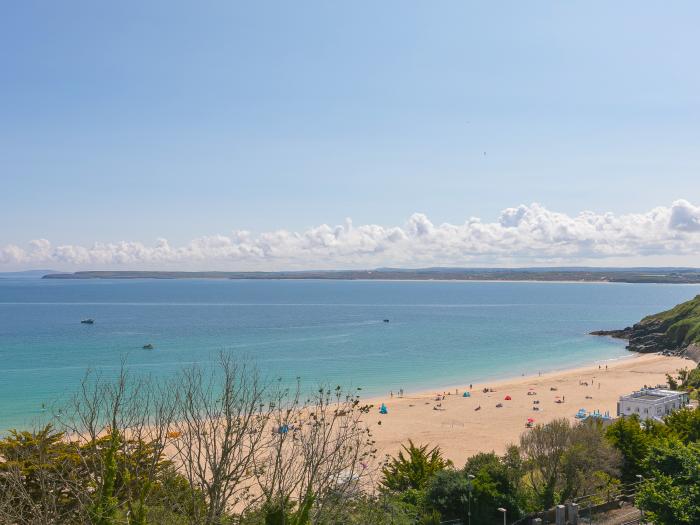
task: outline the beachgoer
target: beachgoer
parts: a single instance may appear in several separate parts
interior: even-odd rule
[[[471,382],[469,386],[470,390],[472,389],[472,385]]]
[[[393,398],[393,391],[390,391],[390,397]]]

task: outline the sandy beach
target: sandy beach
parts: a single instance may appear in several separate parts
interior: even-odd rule
[[[678,369],[695,367],[695,363],[689,359],[651,354],[641,354],[611,362],[533,376],[525,376],[481,384],[466,385],[418,393],[406,393],[400,398],[395,391],[393,397],[388,396],[367,400],[376,406],[371,411],[371,427],[377,443],[379,458],[386,454],[395,454],[409,438],[416,444],[440,445],[445,455],[460,468],[467,458],[475,453],[493,451],[501,454],[509,444],[517,442],[521,433],[527,430],[525,426],[528,418],[533,418],[536,423],[545,423],[556,418],[566,417],[575,422],[574,416],[579,409],[607,411],[614,417],[619,396],[637,390],[645,385],[665,384],[667,373],[674,373]],[[386,404],[389,413],[383,415],[377,413],[382,402]],[[461,396],[465,390],[470,392],[470,398]],[[483,393],[485,387],[496,391]],[[529,390],[537,394],[528,395]],[[436,400],[444,394],[444,399]]]

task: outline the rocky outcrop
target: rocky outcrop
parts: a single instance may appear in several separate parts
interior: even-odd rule
[[[632,326],[617,330],[604,330],[591,332],[592,335],[607,336],[628,340],[627,348],[631,351],[644,353],[663,352],[685,355],[696,361],[700,360],[700,294],[693,299],[664,312],[648,316]]]
[[[700,363],[700,344],[692,344],[687,347],[685,352],[685,356],[691,359],[697,363]]]

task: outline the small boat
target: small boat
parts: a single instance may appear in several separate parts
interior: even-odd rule
[[[383,319],[384,324],[385,323],[389,323],[391,321],[388,319]]]
[[[149,343],[142,346],[143,349],[150,350],[154,349],[154,345]]]
[[[85,319],[81,320],[81,324],[94,324],[94,319],[90,318]]]

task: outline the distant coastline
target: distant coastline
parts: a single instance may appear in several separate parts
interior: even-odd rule
[[[407,269],[382,268],[371,270],[326,270],[312,271],[245,272],[207,271],[196,272],[176,271],[82,271],[70,273],[54,273],[43,275],[42,279],[221,279],[254,280],[264,279],[279,280],[305,280],[309,279],[334,280],[410,280],[414,281],[427,280],[454,281],[513,281],[647,283],[700,284],[700,269],[691,268],[439,268]]]

